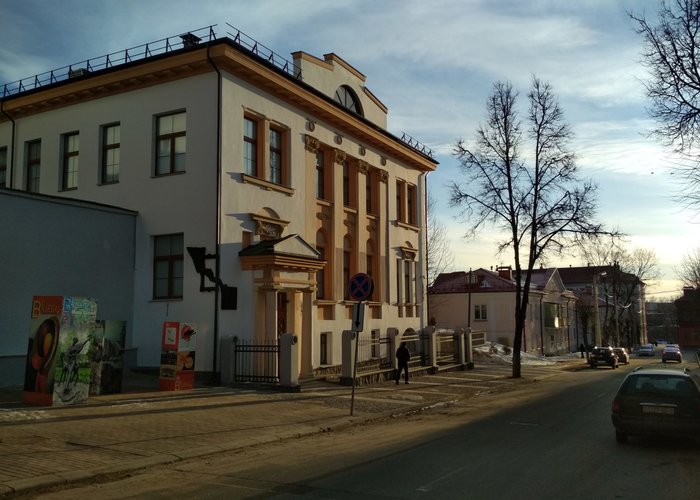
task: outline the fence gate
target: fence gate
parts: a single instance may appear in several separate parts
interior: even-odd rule
[[[279,362],[280,348],[278,340],[272,340],[268,341],[239,339],[235,338],[233,344],[233,376],[235,382],[246,382],[279,383],[280,379],[279,374]]]

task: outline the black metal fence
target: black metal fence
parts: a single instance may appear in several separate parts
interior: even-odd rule
[[[280,346],[278,340],[272,340],[266,341],[241,339],[235,338],[233,344],[233,377],[235,382],[279,383],[280,379],[279,372],[279,364]]]

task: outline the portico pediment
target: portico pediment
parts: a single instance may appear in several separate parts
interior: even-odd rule
[[[261,241],[238,252],[243,270],[272,269],[314,273],[324,267],[326,262],[321,259],[321,254],[312,246],[297,234],[293,234],[282,238]]]

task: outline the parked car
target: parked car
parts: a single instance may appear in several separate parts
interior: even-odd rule
[[[597,366],[602,364],[607,365],[614,369],[618,367],[618,359],[612,347],[594,347],[589,356],[589,364],[591,368],[596,368]]]
[[[613,350],[618,358],[618,362],[626,365],[629,364],[629,355],[626,349],[622,347],[614,347]]]
[[[682,354],[679,348],[671,346],[666,346],[663,350],[661,354],[662,361],[664,362],[671,360],[678,361],[680,364],[682,361]]]
[[[652,344],[645,344],[640,346],[637,352],[638,356],[654,356],[656,351],[655,350],[655,346]]]
[[[616,434],[616,440],[620,443],[626,442],[629,436],[691,437],[700,441],[700,386],[697,379],[687,370],[677,370],[658,368],[649,369],[640,367],[626,376],[612,402],[612,421]]]

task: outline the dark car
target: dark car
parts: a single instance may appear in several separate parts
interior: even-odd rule
[[[657,369],[638,369],[627,375],[620,387],[612,403],[612,422],[615,428],[617,441],[624,444],[629,436],[691,437],[700,441],[700,386],[695,378],[686,370]]]
[[[638,356],[654,356],[655,354],[655,346],[652,344],[643,344],[645,345],[641,345],[638,351]]]
[[[678,361],[680,364],[682,361],[682,354],[679,348],[676,346],[667,345],[663,350],[661,354],[662,361],[664,362],[671,360]]]
[[[589,356],[589,364],[591,368],[595,368],[599,365],[607,365],[614,369],[618,367],[618,359],[612,347],[594,347]]]
[[[618,358],[618,362],[626,365],[629,364],[629,355],[626,349],[622,347],[614,347],[613,350]]]

